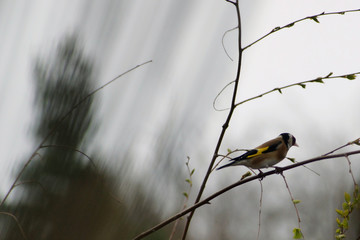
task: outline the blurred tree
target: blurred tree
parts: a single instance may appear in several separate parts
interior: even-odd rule
[[[78,45],[76,37],[68,37],[58,48],[54,58],[44,63],[38,61],[35,67],[36,99],[36,105],[39,113],[35,128],[36,136],[42,141],[55,127],[56,129],[47,140],[45,144],[50,147],[43,147],[37,159],[33,159],[22,176],[19,184],[15,203],[6,204],[6,210],[17,217],[28,239],[98,239],[129,238],[143,229],[145,224],[149,226],[159,221],[159,217],[152,211],[151,205],[138,204],[134,208],[134,202],[140,202],[143,198],[141,188],[137,188],[136,199],[131,203],[125,200],[120,203],[111,197],[108,186],[113,185],[115,178],[108,173],[102,172],[95,168],[84,155],[74,150],[81,145],[82,149],[86,148],[84,140],[90,137],[89,128],[93,120],[92,103],[91,99],[84,102],[67,117],[63,118],[67,113],[93,89],[92,83],[93,73],[91,61],[86,58]],[[0,240],[24,239],[14,220],[5,215],[1,215]],[[164,233],[155,234],[153,239],[161,239]]]

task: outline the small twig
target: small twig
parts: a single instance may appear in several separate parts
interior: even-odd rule
[[[304,165],[303,166],[303,167],[312,172],[319,176],[321,175],[312,169]],[[297,161],[293,158],[287,157],[287,159],[291,161],[293,163],[297,163]]]
[[[228,156],[236,152],[241,151],[250,151],[247,149],[237,149],[233,151],[227,151],[229,152],[225,155],[218,154],[218,157],[222,157],[221,158],[215,165],[212,169],[211,172],[215,170],[222,161],[226,158],[230,160],[233,158]]]
[[[94,162],[91,158],[91,157],[87,155],[87,154],[82,151],[71,146],[65,145],[59,145],[53,144],[51,145],[43,145],[39,147],[39,149],[46,148],[61,148],[69,150],[80,153],[81,155],[85,156],[94,168],[94,169],[98,171],[98,170]]]
[[[351,166],[351,162],[348,156],[346,154],[345,157],[348,163],[349,169],[349,174],[351,175],[354,185],[355,189],[357,185],[357,183],[353,174]]]
[[[190,158],[191,157],[187,157],[187,160],[186,165],[189,176],[189,179],[186,179],[186,181],[189,185],[188,186],[188,191],[183,194],[185,197],[182,209],[180,210],[182,210],[186,209],[190,194],[192,187],[192,176],[195,170],[196,169],[191,170],[189,166]],[[177,226],[181,218],[180,218],[175,221],[172,231],[170,235],[169,240],[173,239],[174,236],[176,231]]]
[[[44,148],[61,148],[77,152],[86,157],[91,164],[94,170],[99,174],[100,174],[100,172],[94,161],[93,162],[92,158],[82,151],[73,147],[65,145],[42,145],[44,146],[40,146],[39,149]],[[121,200],[116,197],[111,191],[108,187],[104,186],[106,188],[107,188],[106,190],[112,199],[113,198],[116,202],[121,203]]]
[[[347,143],[329,152],[325,154],[324,155],[324,156],[334,153],[334,152],[339,150],[343,148],[354,144],[359,145],[360,145],[360,138],[358,138],[353,141]]]
[[[261,190],[260,193],[259,207],[258,218],[258,227],[257,240],[259,240],[260,236],[261,224],[261,217],[262,207],[263,193],[263,189],[262,180],[260,179],[259,181]]]
[[[229,108],[219,109],[216,107],[216,102],[218,98],[226,88],[235,82],[236,81],[232,81],[228,83],[227,83],[216,96],[213,101],[213,107],[215,111],[222,111],[229,110]]]
[[[335,76],[332,76],[332,72],[327,75],[323,77],[319,77],[315,79],[304,81],[299,82],[287,85],[284,86],[279,88],[275,88],[271,90],[265,92],[253,97],[247,99],[240,102],[236,104],[236,107],[240,105],[255,99],[260,98],[273,92],[278,92],[282,94],[282,90],[285,89],[296,86],[301,86],[299,87],[305,88],[307,83],[325,83],[322,81],[327,79],[342,78],[346,78],[350,80],[351,80],[355,79],[356,75],[359,75],[360,73],[360,72],[356,72],[348,74],[339,75]]]
[[[284,181],[289,194],[293,205],[296,211],[297,216],[298,220],[298,226],[300,229],[300,223],[301,221],[297,206],[296,207],[295,199],[294,199],[290,189],[288,185],[287,181],[283,173],[284,172],[280,172],[280,174],[282,177]]]
[[[11,192],[14,188],[16,184],[25,170],[32,160],[37,154],[37,150],[39,149],[36,149],[36,150],[27,161],[23,167],[20,171],[13,183],[9,189],[5,196],[2,200],[0,204],[0,208],[1,208],[7,199]]]
[[[195,204],[200,202],[203,193],[215,162],[224,137],[232,116],[235,109],[235,104],[237,96],[237,92],[239,83],[241,69],[242,59],[242,42],[241,21],[240,10],[238,4],[238,0],[235,0],[235,2],[229,0],[225,0],[228,2],[233,4],[236,10],[237,19],[238,25],[238,58],[237,71],[234,86],[230,109],[227,117],[221,131],[211,160],[209,164],[208,168],[201,185],[195,200]],[[195,207],[190,213],[185,224],[185,226],[182,237],[182,240],[185,240],[191,221],[195,211]]]
[[[21,185],[28,184],[35,184],[39,186],[40,186],[41,189],[47,194],[48,194],[48,192],[44,186],[38,181],[34,180],[29,180],[25,181],[22,181],[18,183],[17,182],[14,186],[14,188]]]
[[[232,62],[233,60],[228,53],[225,47],[224,42],[224,38],[226,35],[228,33],[232,31],[237,29],[239,27],[235,27],[226,31],[225,32],[222,37],[222,46],[224,50],[225,53]]]
[[[289,28],[302,21],[308,20],[312,20],[318,23],[319,23],[318,19],[317,18],[322,16],[335,15],[343,15],[346,13],[355,12],[360,11],[360,9],[356,9],[352,10],[348,10],[335,12],[329,12],[327,13],[323,12],[319,14],[314,15],[302,18],[287,24],[281,27],[276,27],[274,28],[269,32],[255,41],[251,43],[242,49],[244,50],[248,48],[267,37],[272,34],[286,28]]]
[[[92,96],[96,93],[116,80],[127,74],[140,67],[144,65],[152,62],[152,60],[150,60],[136,66],[132,68],[117,76],[108,82],[93,91],[86,96],[77,103],[73,105],[73,107],[65,114],[63,116],[58,122],[49,132],[42,140],[38,146],[31,155],[15,179],[13,183],[10,187],[4,198],[2,200],[0,204],[0,208],[1,208],[7,199],[9,195],[18,181],[25,170],[35,156],[38,155],[38,150],[43,146],[50,136],[52,136],[54,133],[58,128],[63,121],[76,109],[83,103]]]
[[[11,218],[15,220],[16,223],[20,230],[22,237],[27,240],[29,238],[27,238],[25,233],[16,216],[8,212],[0,212],[0,214],[6,215],[11,217]]]

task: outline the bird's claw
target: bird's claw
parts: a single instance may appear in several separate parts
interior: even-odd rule
[[[258,176],[261,178],[258,180],[262,181],[264,179],[264,175],[263,177],[264,173],[259,169],[257,170],[259,170],[259,174],[256,176]]]
[[[273,167],[275,168],[275,173],[278,174],[282,174],[283,172],[283,168],[279,167],[275,167],[277,166]]]

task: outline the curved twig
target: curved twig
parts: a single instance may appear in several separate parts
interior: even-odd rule
[[[44,148],[61,148],[77,152],[81,154],[86,157],[93,167],[95,171],[99,174],[100,172],[95,163],[91,158],[91,157],[87,155],[87,154],[80,150],[70,146],[64,145],[44,145],[39,148],[39,149]],[[110,190],[107,186],[103,186],[108,189],[106,189],[106,190],[110,196],[112,198],[119,203],[121,203],[121,200],[116,197]]]
[[[237,29],[239,27],[235,27],[233,28],[228,30],[224,32],[223,36],[222,37],[222,46],[224,50],[225,53],[232,62],[233,60],[228,53],[225,47],[224,43],[224,39],[227,33],[231,32],[232,31]]]
[[[15,179],[5,196],[2,200],[0,204],[0,208],[1,208],[7,199],[9,195],[17,183],[23,173],[32,160],[37,154],[38,156],[38,151],[44,144],[48,139],[58,128],[63,121],[76,109],[83,103],[96,93],[110,84],[125,75],[144,65],[152,62],[152,60],[149,60],[130,69],[117,76],[103,85],[97,88],[91,92],[77,103],[65,114],[63,116],[59,121],[49,132],[42,140],[38,146],[31,155]]]
[[[20,230],[22,237],[27,240],[29,238],[27,238],[25,233],[16,216],[8,212],[0,212],[0,214],[6,215],[9,216],[14,219],[16,223]]]

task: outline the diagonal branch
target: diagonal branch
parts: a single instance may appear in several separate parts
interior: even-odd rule
[[[267,176],[279,174],[279,169],[283,172],[301,166],[314,162],[316,162],[327,159],[331,159],[350,156],[351,155],[355,155],[360,154],[360,150],[356,150],[358,151],[353,151],[344,153],[329,155],[316,157],[289,165],[278,169],[265,172],[261,175],[257,175],[240,180],[226,187],[204,199],[198,202],[192,206],[178,213],[150,229],[147,230],[133,238],[133,240],[139,240],[155,232],[169,224],[179,218],[185,215],[206,204],[210,204],[210,201],[234,188],[249,182],[259,179],[267,177]]]
[[[299,82],[287,85],[284,86],[279,88],[275,88],[271,90],[265,92],[253,97],[247,99],[240,102],[235,105],[236,107],[240,105],[255,99],[260,98],[273,92],[278,92],[282,94],[282,90],[285,89],[290,88],[295,86],[299,86],[303,88],[306,88],[306,84],[309,83],[324,83],[323,80],[330,79],[341,78],[345,78],[349,80],[353,80],[357,77],[355,76],[360,74],[360,72],[356,72],[348,74],[333,76],[332,77],[332,72],[327,75],[328,76],[320,77],[319,77],[315,79],[304,81]]]
[[[54,134],[60,125],[66,118],[70,116],[71,113],[92,96],[99,91],[118,79],[127,74],[144,65],[152,62],[152,60],[149,60],[134,67],[128,70],[117,76],[103,85],[94,90],[78,102],[74,104],[72,108],[65,114],[62,117],[58,122],[49,132],[42,140],[38,146],[34,151],[30,157],[20,171],[5,196],[2,200],[0,204],[0,208],[1,208],[16,185],[21,176],[27,167],[35,156],[38,155],[38,150],[43,147],[44,143],[48,140],[48,138]]]
[[[29,238],[27,238],[25,233],[16,216],[8,212],[0,212],[0,214],[9,216],[13,219],[14,219],[16,223],[20,230],[22,237],[27,240]]]
[[[233,95],[232,97],[231,106],[226,120],[222,127],[222,129],[211,160],[197,196],[195,202],[195,204],[199,202],[205,189],[208,179],[212,171],[213,166],[218,155],[219,150],[222,143],[223,138],[228,127],[233,113],[236,106],[235,104],[240,75],[242,59],[241,30],[241,20],[239,7],[238,0],[235,0],[235,2],[229,0],[225,0],[230,3],[231,3],[235,6],[237,15],[238,25],[238,55],[239,53],[238,61],[237,74],[234,83]],[[190,223],[195,211],[195,209],[191,210],[186,222],[182,238],[182,240],[185,240],[190,224]]]
[[[281,27],[276,27],[266,34],[255,41],[244,47],[243,50],[247,49],[248,48],[262,40],[270,35],[283,29],[292,27],[297,23],[307,20],[312,20],[316,22],[316,23],[320,23],[318,19],[317,18],[319,17],[331,15],[344,15],[345,13],[356,12],[360,11],[360,9],[352,9],[354,10],[349,10],[334,12],[323,12],[319,14],[314,15],[302,18],[285,25]]]

